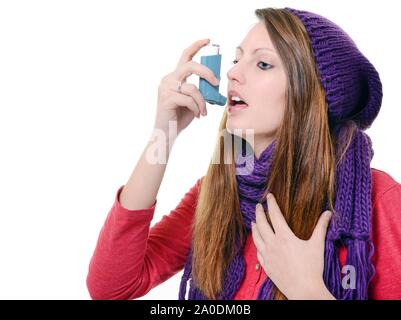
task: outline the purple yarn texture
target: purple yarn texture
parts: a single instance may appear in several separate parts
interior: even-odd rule
[[[285,8],[300,19],[308,32],[316,61],[320,74],[320,78],[325,90],[330,124],[333,128],[339,142],[335,152],[345,139],[347,125],[351,122],[357,125],[357,130],[340,164],[336,169],[336,189],[334,203],[335,212],[328,228],[325,243],[324,268],[323,279],[328,289],[337,299],[356,300],[369,299],[368,289],[375,272],[371,259],[374,251],[374,247],[371,238],[371,219],[372,211],[371,194],[372,188],[370,164],[374,154],[370,137],[363,131],[372,124],[378,113],[382,100],[382,86],[378,73],[345,32],[338,26],[326,18],[311,12]],[[270,165],[275,151],[276,141],[273,141],[261,154],[258,160],[252,153],[253,165],[249,174],[236,174],[238,186],[241,212],[246,229],[251,233],[251,221],[255,221],[255,205],[260,202],[268,181]],[[246,265],[243,255],[243,246],[238,248],[236,256],[225,271],[223,289],[217,300],[232,300],[239,288],[244,277]],[[187,284],[189,282],[188,300],[205,300],[205,297],[196,286],[191,276],[192,248],[191,248],[182,277],[179,292],[179,300],[186,300]],[[355,268],[355,289],[343,285],[341,268],[339,263],[338,250],[341,243],[347,247],[346,264]],[[272,300],[272,281],[268,278],[262,285],[257,297],[258,300]],[[236,163],[237,173],[243,168]],[[323,212],[328,209],[327,204],[321,211]],[[262,206],[267,209],[265,201]]]

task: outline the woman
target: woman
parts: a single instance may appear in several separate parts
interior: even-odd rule
[[[144,295],[151,289],[184,268],[179,295],[184,300],[189,280],[189,299],[401,299],[401,185],[385,172],[370,167],[373,152],[370,137],[362,131],[371,126],[379,111],[382,100],[382,86],[378,73],[345,32],[331,21],[314,13],[288,8],[280,9],[266,8],[254,11],[260,21],[254,25],[238,48],[233,67],[228,72],[228,101],[219,130],[220,135],[214,154],[220,161],[211,163],[206,173],[185,195],[177,207],[149,230],[166,164],[150,164],[146,157],[154,142],[150,140],[126,185],[119,188],[112,208],[101,231],[89,268],[87,284],[92,299],[133,299]],[[184,82],[189,75],[196,74],[217,86],[218,82],[211,70],[192,61],[193,56],[210,41],[201,39],[185,50],[175,70],[163,78],[159,88],[158,104],[154,127],[168,145],[167,158],[177,135],[167,134],[170,121],[176,122],[178,135],[194,118],[207,115],[206,104],[196,86]],[[245,102],[239,107],[234,105],[235,96]],[[236,148],[225,148],[227,138],[231,141]],[[251,137],[242,133],[248,129],[253,130]]]

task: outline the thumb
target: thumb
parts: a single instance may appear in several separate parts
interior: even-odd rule
[[[312,235],[311,239],[313,239],[319,241],[324,242],[326,235],[328,226],[330,222],[332,216],[332,212],[328,210],[326,210],[321,215],[315,228]]]

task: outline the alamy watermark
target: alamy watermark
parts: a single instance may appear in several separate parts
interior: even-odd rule
[[[219,132],[219,139],[223,137],[223,145],[224,155],[220,155],[220,149],[218,147],[211,160],[212,164],[220,164],[221,158],[223,158],[223,164],[231,164],[233,159],[227,155],[233,151],[233,153],[236,159],[235,161],[238,166],[236,172],[237,175],[247,175],[253,173],[254,163],[254,152],[251,146],[254,145],[254,129],[236,129],[229,133],[226,129]],[[146,154],[146,160],[151,164],[166,164],[173,144],[178,135],[177,132],[177,121],[169,121],[169,127],[167,131],[162,129],[154,128],[152,134]],[[237,137],[241,137],[246,141],[245,145],[245,156],[243,153],[244,148],[243,147],[244,141],[241,139],[232,139],[232,135]]]
[[[342,285],[343,289],[355,289],[356,287],[356,270],[354,266],[350,265],[343,265],[341,273],[346,275],[342,278]]]

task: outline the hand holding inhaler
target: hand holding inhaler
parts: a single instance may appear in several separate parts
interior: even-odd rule
[[[158,90],[157,110],[155,120],[154,127],[160,129],[168,131],[169,127],[169,121],[177,121],[177,135],[190,124],[195,116],[200,118],[200,115],[206,116],[207,112],[205,99],[195,84],[186,83],[186,79],[193,74],[197,75],[206,83],[201,85],[203,89],[205,84],[211,87],[213,92],[218,88],[219,80],[216,76],[216,72],[208,67],[192,60],[196,53],[210,42],[210,39],[203,39],[195,42],[184,50],[182,54],[175,70],[163,77],[159,85]],[[206,91],[211,90],[210,88],[206,88]]]

